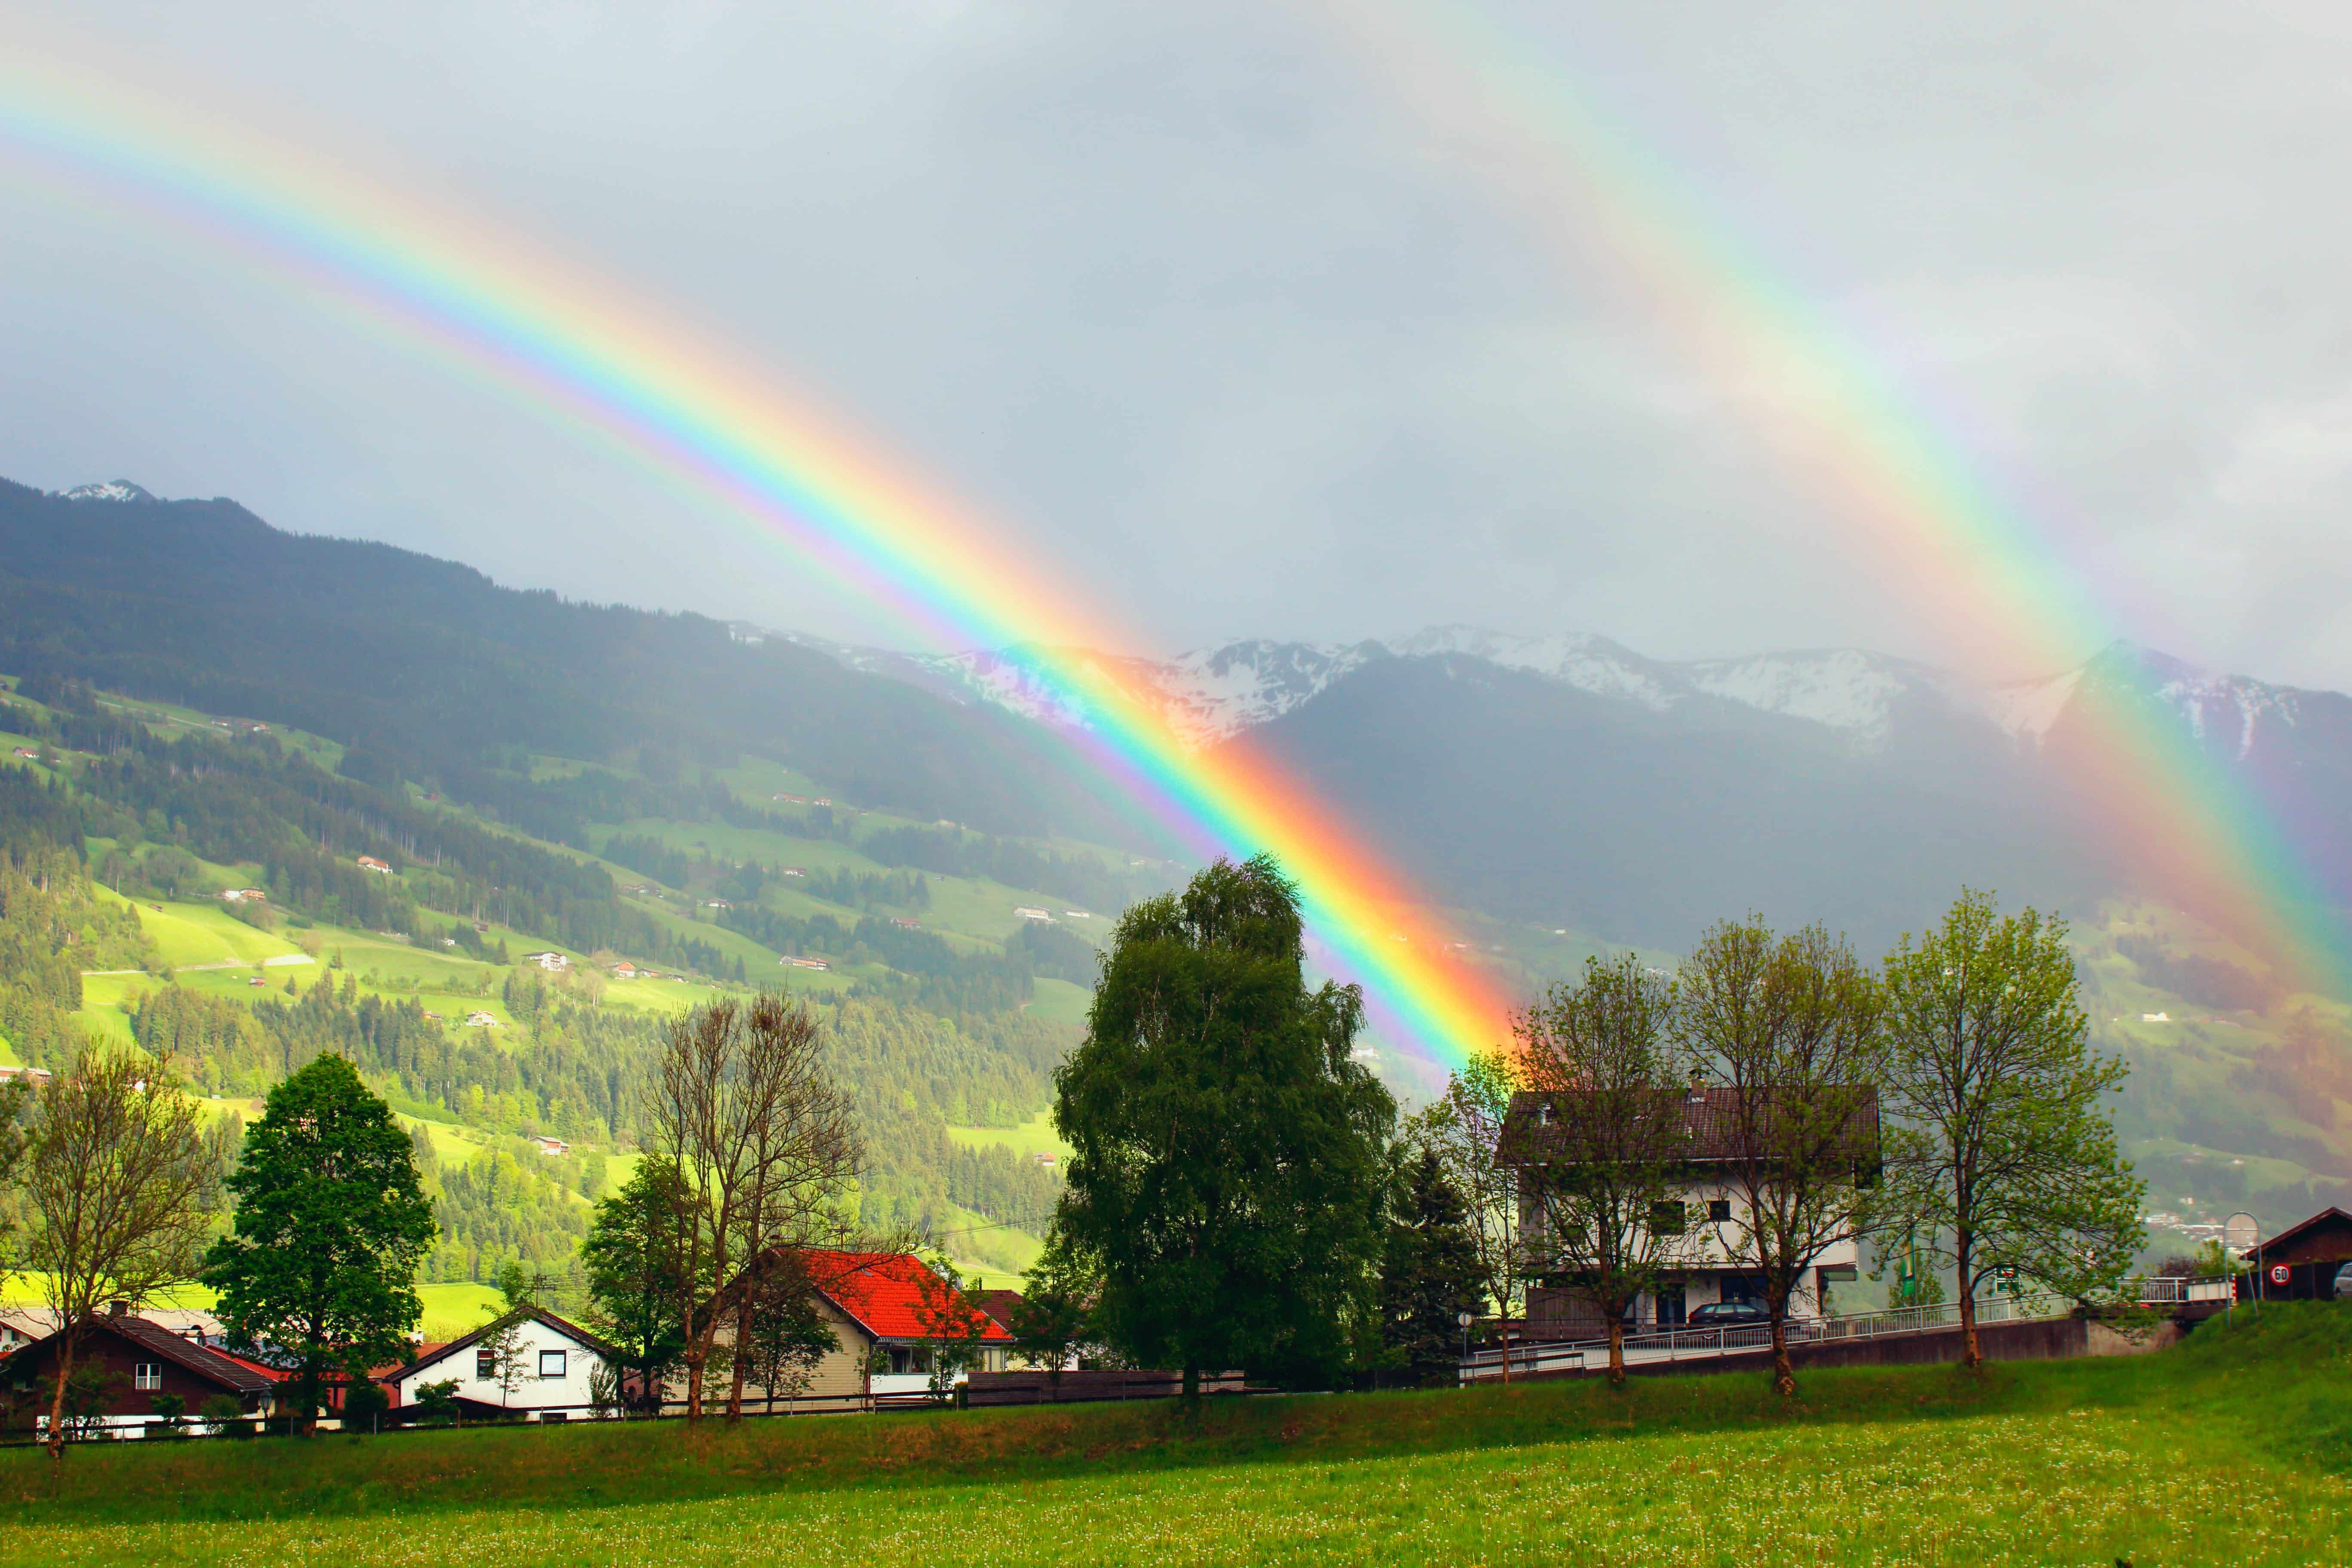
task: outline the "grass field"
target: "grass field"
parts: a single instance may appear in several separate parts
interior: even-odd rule
[[[2352,1530],[2352,1310],[2308,1305],[2150,1357],[1994,1367],[1976,1377],[1945,1367],[1811,1373],[1790,1407],[1750,1375],[1640,1380],[1620,1393],[1599,1382],[1212,1405],[1193,1418],[1169,1405],[751,1422],[740,1429],[604,1426],[77,1449],[55,1477],[38,1453],[0,1453],[0,1561],[31,1563],[865,1563],[908,1561],[1019,1563],[2112,1564],[2300,1564],[2341,1562]]]

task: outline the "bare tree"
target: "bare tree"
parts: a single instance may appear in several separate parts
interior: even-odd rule
[[[1723,922],[1706,932],[1679,974],[1678,1031],[1692,1060],[1720,1085],[1707,1099],[1710,1142],[1731,1202],[1728,1257],[1761,1277],[1771,1339],[1775,1387],[1785,1396],[1796,1392],[1787,1330],[1790,1305],[1821,1255],[1855,1235],[1865,1190],[1878,1176],[1878,1084],[1885,1072],[1882,994],[1846,942],[1816,925],[1781,940],[1753,917],[1747,923]]]
[[[94,1039],[86,1042],[70,1070],[56,1078],[36,1096],[23,1161],[33,1224],[23,1262],[42,1277],[56,1333],[49,1445],[61,1459],[68,1384],[78,1342],[110,1301],[143,1305],[166,1289],[194,1280],[210,1215],[216,1206],[219,1166],[205,1140],[195,1106],[181,1090],[167,1058],[114,1047]]]
[[[746,1289],[723,1289],[706,1302],[696,1296],[701,1279],[730,1280],[766,1248],[842,1234],[841,1195],[861,1163],[862,1150],[849,1098],[824,1070],[821,1032],[803,1005],[769,992],[746,1004],[721,999],[674,1019],[650,1109],[656,1150],[672,1161],[703,1201],[688,1211],[686,1295],[681,1300],[689,1421],[701,1418],[709,1355],[721,1319],[732,1315],[736,1333],[727,1417],[740,1419],[756,1295]]]
[[[1504,1323],[1504,1381],[1508,1381],[1508,1321],[1528,1282],[1532,1260],[1522,1232],[1519,1171],[1497,1159],[1513,1092],[1519,1087],[1520,1070],[1506,1052],[1475,1054],[1465,1067],[1451,1075],[1444,1095],[1411,1121],[1407,1134],[1435,1152],[1451,1184],[1464,1199],[1481,1284]]]
[[[1623,1317],[1684,1251],[1678,1199],[1685,1178],[1690,1136],[1669,1027],[1675,988],[1630,955],[1612,965],[1590,959],[1583,982],[1572,988],[1559,986],[1515,1023],[1529,1090],[1504,1158],[1528,1171],[1535,1250],[1569,1294],[1591,1305],[1606,1323],[1612,1382],[1623,1384]]]

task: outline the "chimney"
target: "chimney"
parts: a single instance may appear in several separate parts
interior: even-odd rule
[[[1703,1068],[1693,1067],[1688,1075],[1689,1099],[1694,1103],[1702,1102],[1705,1099],[1704,1074]]]
[[[108,1314],[110,1318],[119,1319],[130,1315],[131,1304],[127,1299],[116,1298],[110,1300],[108,1304]]]

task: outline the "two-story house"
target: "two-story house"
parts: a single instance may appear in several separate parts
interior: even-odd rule
[[[1654,1290],[1642,1292],[1627,1321],[1631,1329],[1650,1330],[1680,1326],[1701,1306],[1721,1302],[1763,1302],[1763,1280],[1746,1254],[1747,1206],[1735,1174],[1741,1166],[1736,1090],[1696,1085],[1687,1091],[1666,1089],[1681,1124],[1673,1196],[1660,1205],[1659,1250],[1668,1262]],[[1555,1095],[1524,1090],[1514,1094],[1497,1143],[1497,1163],[1518,1170],[1521,1236],[1543,1258],[1548,1241],[1543,1191],[1567,1156]],[[1600,1337],[1607,1327],[1591,1306],[1561,1287],[1557,1259],[1528,1292],[1527,1321],[1529,1337],[1552,1340]],[[1835,1287],[1858,1279],[1859,1239],[1849,1229],[1821,1251],[1789,1304],[1792,1320],[1827,1315]],[[1852,1099],[1843,1156],[1867,1177],[1877,1168],[1880,1131],[1876,1090],[1864,1088],[1840,1093]]]

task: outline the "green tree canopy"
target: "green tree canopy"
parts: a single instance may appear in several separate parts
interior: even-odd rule
[[[1395,1118],[1391,1097],[1349,1053],[1362,1016],[1358,988],[1305,985],[1303,931],[1296,889],[1267,857],[1235,865],[1222,859],[1198,874],[1185,890],[1133,906],[1117,926],[1081,1046],[1056,1073],[1055,1124],[1074,1151],[1055,1228],[1069,1247],[1101,1264],[1096,1321],[1113,1349],[1135,1364],[1181,1366],[1188,1395],[1197,1392],[1199,1372],[1239,1367],[1289,1379],[1324,1380],[1346,1367],[1372,1324],[1373,1277],[1383,1240],[1386,1144]]]
[[[656,1154],[641,1159],[625,1185],[600,1202],[581,1252],[593,1324],[622,1353],[629,1374],[622,1392],[631,1408],[657,1408],[661,1386],[685,1350],[685,1337],[678,1304],[698,1282],[689,1279],[689,1235],[697,1197],[675,1163]]]
[[[249,1353],[266,1343],[299,1370],[298,1396],[307,1415],[319,1408],[320,1384],[330,1369],[359,1376],[370,1366],[404,1359],[422,1307],[413,1283],[417,1265],[435,1236],[435,1224],[414,1163],[412,1143],[384,1101],[368,1089],[348,1059],[325,1053],[273,1089],[261,1120],[247,1129],[238,1166],[227,1182],[236,1199],[233,1232],[217,1239],[205,1256],[202,1279],[219,1293],[219,1311],[233,1345]]]
[[[2064,922],[2032,910],[1999,916],[1989,895],[1968,889],[1937,929],[1915,943],[1907,935],[1885,963],[1890,1106],[1899,1119],[1886,1138],[1885,1237],[1917,1234],[1933,1256],[1955,1268],[1967,1362],[1979,1364],[1974,1300],[1985,1279],[2001,1266],[2079,1300],[2119,1282],[2146,1240],[2138,1215],[2145,1189],[2118,1149],[2106,1099],[2126,1075],[2126,1064],[2091,1050]]]

